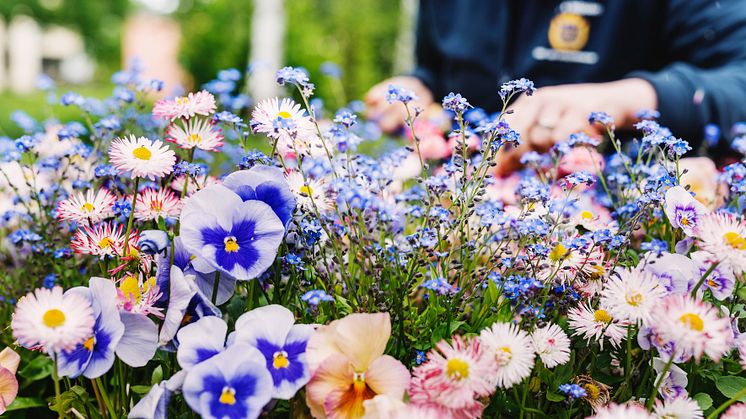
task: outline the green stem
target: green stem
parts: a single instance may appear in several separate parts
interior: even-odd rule
[[[698,282],[692,290],[691,295],[695,296],[698,290],[704,282],[707,277],[714,271],[719,264],[721,262],[717,262],[713,263],[710,267],[702,276]]]
[[[674,359],[676,355],[674,351],[671,355],[663,370],[657,380],[656,380],[652,391],[649,395],[648,399],[646,403],[646,407],[649,411],[651,409],[654,401],[656,400],[658,391],[660,387],[671,367]]]
[[[93,385],[97,386],[111,418],[117,418],[114,408],[109,398],[105,388],[101,382],[100,378],[93,379]]]
[[[136,176],[135,180],[134,189],[130,213],[125,234],[125,238],[123,256],[127,256],[129,249],[129,239],[133,223],[134,216],[136,204],[136,200],[138,193],[139,184],[140,178]]]
[[[67,418],[63,407],[62,406],[60,386],[60,378],[58,372],[58,357],[56,352],[53,357],[54,363],[54,367],[52,373],[54,383],[55,395],[55,403],[57,408],[58,418]]]
[[[220,270],[216,271],[214,283],[212,293],[211,300],[214,306],[215,305],[216,305],[217,296],[219,287],[220,274]]]
[[[738,401],[743,397],[746,396],[746,387],[745,387],[737,393],[731,398],[722,404],[709,415],[708,415],[706,419],[712,419],[717,418],[719,414],[732,404]]]

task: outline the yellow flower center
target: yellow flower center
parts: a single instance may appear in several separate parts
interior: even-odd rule
[[[549,254],[549,258],[554,262],[557,262],[564,258],[569,252],[567,248],[562,244],[558,243]]]
[[[643,298],[642,294],[638,292],[639,293],[627,294],[625,298],[627,303],[632,306],[635,307],[639,306],[642,302]]]
[[[47,310],[43,316],[43,322],[47,327],[52,328],[56,328],[63,325],[66,319],[65,314],[61,310],[57,309],[51,309]]]
[[[273,359],[273,367],[276,369],[280,369],[285,368],[289,365],[289,361],[287,357],[287,353],[283,351],[279,351],[274,354]]]
[[[681,316],[679,320],[685,325],[691,329],[699,332],[703,331],[704,327],[704,322],[702,318],[698,315],[694,313],[686,313]]]
[[[162,211],[163,207],[163,202],[162,202],[158,200],[152,200],[150,206],[151,210],[154,211],[158,212]]]
[[[237,252],[240,248],[240,247],[237,242],[235,237],[231,236],[224,238],[224,248],[226,252],[231,252],[229,253]]]
[[[190,140],[194,143],[200,143],[201,141],[201,136],[198,134],[191,134],[190,136]]]
[[[95,208],[91,203],[87,202],[81,206],[81,209],[86,212],[92,212]]]
[[[287,119],[291,118],[291,114],[289,112],[285,111],[282,111],[278,113],[278,117],[280,118]]]
[[[586,210],[581,212],[581,218],[585,220],[592,220],[594,217],[592,212]]]
[[[594,311],[594,320],[597,322],[602,322],[607,324],[611,323],[612,319],[611,315],[605,310],[601,309]]]
[[[235,393],[234,389],[228,386],[224,387],[219,398],[219,402],[223,404],[232,405],[236,403]]]
[[[92,351],[95,344],[95,337],[91,336],[93,337],[89,337],[83,344],[84,347],[90,352]]]
[[[512,350],[506,346],[498,348],[495,354],[496,361],[498,365],[503,366],[507,365],[511,361],[512,357]]]
[[[156,277],[153,276],[148,278],[142,285],[142,289],[145,293],[146,292],[152,288],[155,287],[157,281]]]
[[[125,297],[125,298],[130,299],[134,299],[138,302],[141,297],[142,293],[137,279],[133,276],[128,276],[121,281],[120,285],[120,289]]]
[[[356,372],[354,373],[353,382],[353,387],[356,392],[360,393],[364,391],[366,387],[365,378],[365,373],[363,372]]]
[[[597,399],[600,395],[600,390],[596,385],[592,384],[589,383],[582,386],[586,390],[587,396],[589,399],[593,400]]]
[[[299,188],[300,193],[304,194],[308,196],[312,196],[313,194],[313,190],[310,186],[306,185],[304,185]]]
[[[446,372],[450,379],[460,380],[469,377],[469,364],[463,360],[458,358],[453,358],[447,361],[446,368]]]
[[[175,100],[178,105],[185,105],[189,103],[189,101],[188,97],[179,97]]]
[[[145,146],[141,146],[133,150],[133,156],[138,159],[143,160],[150,160],[152,156],[152,152],[147,148]]]
[[[689,219],[685,216],[682,216],[680,220],[680,225],[685,226],[685,227],[690,225],[690,223]]]
[[[114,243],[114,242],[111,238],[107,237],[105,237],[98,242],[98,246],[102,249],[105,249],[111,247]]]
[[[723,237],[727,244],[735,249],[740,250],[746,250],[746,238],[742,237],[742,236],[735,232],[729,232],[725,234],[724,233]]]

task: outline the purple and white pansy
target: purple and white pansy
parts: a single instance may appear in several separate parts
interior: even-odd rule
[[[709,212],[705,206],[694,198],[686,189],[680,186],[675,186],[668,189],[665,195],[665,212],[672,226],[676,228],[681,228],[684,233],[688,236],[694,236],[697,230],[697,226],[701,216]]]
[[[248,170],[242,170],[231,173],[223,180],[223,185],[238,194],[243,201],[256,200],[263,202],[270,206],[285,227],[290,220],[296,204],[295,198],[283,173],[282,169],[276,167],[261,165],[257,165]]]

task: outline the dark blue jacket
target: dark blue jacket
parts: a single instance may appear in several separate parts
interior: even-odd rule
[[[498,85],[510,79],[526,77],[534,81],[538,87],[569,83],[612,81],[630,77],[639,77],[650,81],[657,91],[661,123],[671,128],[674,134],[695,143],[702,138],[704,126],[708,123],[718,124],[726,134],[734,123],[746,120],[746,0],[613,0],[581,1],[527,0],[421,0],[417,33],[417,67],[414,74],[423,80],[438,99],[451,91],[462,93],[475,106],[494,112],[499,106]]]

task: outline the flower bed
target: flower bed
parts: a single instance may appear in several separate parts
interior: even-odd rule
[[[49,409],[61,417],[154,418],[200,416],[209,418],[298,417],[436,418],[505,417],[629,417],[686,418],[746,416],[746,339],[739,335],[746,291],[746,222],[743,217],[746,166],[737,162],[719,173],[710,160],[680,158],[691,148],[655,122],[653,112],[640,113],[640,139],[624,144],[615,137],[614,121],[602,112],[588,118],[605,136],[574,135],[545,154],[529,153],[521,158],[527,169],[506,179],[492,177],[497,153],[520,139],[504,119],[511,98],[534,91],[526,79],[506,83],[498,92],[507,106],[492,117],[472,110],[466,98],[450,93],[437,111],[414,109],[410,92],[391,85],[387,98],[409,114],[403,136],[373,156],[361,152],[381,136],[356,102],[334,114],[312,99],[313,87],[304,71],[285,67],[276,78],[301,100],[271,99],[258,103],[248,116],[245,97],[234,92],[241,73],[226,70],[203,91],[146,104],[147,94],[161,85],[133,71],[116,74],[114,94],[103,102],[65,93],[62,104],[81,108],[81,121],[62,124],[17,117],[27,136],[0,141],[0,205],[6,237],[2,244],[6,349],[0,353],[0,410]],[[602,142],[614,152],[607,158],[595,150]]]

